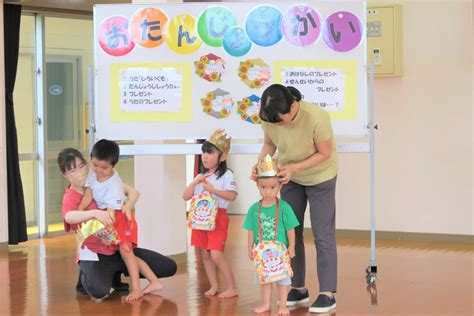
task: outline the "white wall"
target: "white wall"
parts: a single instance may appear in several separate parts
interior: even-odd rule
[[[141,247],[157,251],[165,255],[169,255],[178,254],[186,252],[187,247],[186,230],[186,203],[182,200],[181,196],[186,184],[186,156],[171,156],[155,155],[153,156],[135,156],[135,187],[141,192],[141,196],[137,206],[137,220],[139,228],[139,243]],[[134,0],[133,3],[153,3],[182,2],[180,1],[160,1]],[[140,142],[140,144],[146,144],[146,142]]]
[[[387,231],[463,234],[473,234],[472,206],[474,202],[472,158],[473,115],[472,110],[472,72],[474,68],[472,60],[472,35],[466,30],[472,30],[472,3],[467,0],[445,1],[406,1],[397,1],[404,5],[404,77],[376,79],[377,122],[380,128],[376,138],[377,161],[376,165],[377,183],[377,229]],[[143,218],[139,213],[140,240],[148,247],[170,254],[185,251],[185,221],[180,211],[185,205],[179,200],[184,185],[184,157],[136,157],[136,186],[143,193],[137,209],[144,211]],[[363,154],[341,154],[337,198],[337,227],[343,229],[369,229],[369,209],[368,156]],[[7,214],[4,100],[3,89],[0,89],[0,242],[8,241]],[[241,188],[238,202],[233,205],[233,209],[245,209],[256,197],[253,185],[248,179],[248,167],[253,160],[251,156],[242,157],[236,156],[229,161]],[[0,14],[0,73],[4,74],[3,67],[3,14]],[[169,204],[162,202],[172,195],[173,201]],[[4,78],[0,75],[0,86],[4,86]],[[152,1],[133,1],[137,3]]]
[[[472,1],[402,1],[404,13],[404,77],[377,79],[375,85],[376,114],[379,127],[376,140],[377,226],[379,230],[392,231],[457,234],[472,234],[472,45],[467,30],[472,30]],[[367,229],[369,220],[368,213],[368,189],[356,183],[363,182],[368,170],[368,159],[356,158],[346,155],[341,158],[341,168],[338,192],[338,228]]]
[[[472,37],[466,38],[467,30],[472,28],[472,7],[470,1],[453,1],[402,1],[404,12],[404,76],[396,78],[377,78],[375,84],[376,118],[379,128],[376,134],[377,229],[384,231],[459,234],[472,235],[472,213],[473,194],[472,185],[472,68]],[[138,208],[147,212],[143,224],[139,214],[141,241],[172,253],[180,252],[184,249],[183,232],[185,221],[180,211],[184,207],[179,200],[184,186],[184,157],[156,157],[136,157],[136,187],[143,192]],[[369,163],[368,154],[339,154],[340,164],[337,193],[337,229],[370,229],[369,214]],[[228,162],[234,171],[240,190],[238,200],[232,204],[229,211],[243,213],[258,196],[254,184],[248,179],[250,167],[255,159],[252,155],[234,155]],[[163,243],[168,240],[172,234],[173,249],[167,249]],[[349,139],[338,138],[337,142],[345,142]]]
[[[186,234],[186,203],[182,200],[181,195],[185,185],[185,156],[171,156],[156,155],[152,156],[139,156],[135,157],[135,187],[141,192],[141,196],[137,206],[137,210],[136,214],[139,230],[139,243],[140,247],[154,250],[166,255],[177,254],[185,252],[187,243]]]
[[[3,87],[5,87],[4,66],[4,43],[3,20],[3,1],[0,0],[0,75],[0,87],[2,87],[0,90],[0,243],[8,242],[8,218],[7,195],[7,183],[6,160],[6,142],[5,119],[5,91]]]
[[[459,0],[454,1],[397,1],[403,5],[404,17],[404,76],[396,78],[376,78],[375,86],[376,120],[380,128],[376,133],[376,223],[377,230],[426,233],[473,234],[472,205],[473,201],[472,132],[472,35],[466,31],[472,29],[472,1]],[[337,229],[370,230],[369,177],[369,154],[339,154],[340,165],[337,188]],[[235,211],[245,210],[254,200],[253,185],[248,179],[249,170],[253,157],[233,156],[230,164],[236,173],[241,192],[238,201],[234,203]],[[355,141],[347,138],[338,138],[337,142]],[[305,224],[309,227],[309,219]]]
[[[404,1],[404,76],[397,78],[377,78],[375,84],[376,120],[380,128],[376,135],[376,194],[377,230],[428,233],[465,234],[471,235],[473,226],[472,208],[473,200],[472,173],[472,51],[471,38],[465,38],[467,29],[472,29],[472,7],[470,1],[441,2],[437,1]],[[337,229],[370,229],[369,178],[369,158],[367,154],[339,154],[340,164],[337,195]],[[255,199],[251,191],[255,187],[248,180],[248,166],[252,164],[254,157],[235,156],[231,164],[237,172],[236,176],[243,191],[234,207],[238,213]],[[354,141],[354,139],[338,138],[338,142]]]

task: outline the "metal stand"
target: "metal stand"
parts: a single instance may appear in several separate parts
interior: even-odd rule
[[[94,119],[95,121],[94,104],[94,70],[90,67],[88,67],[88,113],[89,111],[88,119],[89,119],[87,132],[88,134],[89,140],[89,144],[88,153],[90,153],[93,145],[95,142],[95,126]]]
[[[370,206],[371,236],[370,235],[371,246],[370,264],[366,270],[366,279],[369,286],[368,289],[371,294],[371,296],[375,289],[375,297],[376,293],[375,284],[377,276],[377,269],[375,249],[375,144],[374,137],[375,131],[378,127],[375,122],[374,99],[374,65],[370,64],[369,95],[369,102],[370,118],[368,128],[370,131]]]

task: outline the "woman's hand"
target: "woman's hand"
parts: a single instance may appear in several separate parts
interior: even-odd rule
[[[250,249],[249,251],[248,249],[248,255],[249,259],[253,261],[254,259],[253,252],[254,251]]]
[[[113,224],[115,219],[114,216],[114,215],[107,211],[97,210],[96,211],[95,218],[103,223],[105,226],[109,226]]]
[[[250,179],[254,181],[256,181],[257,178],[258,164],[257,162],[252,168]]]
[[[296,172],[295,168],[293,164],[288,164],[283,166],[279,165],[277,167],[279,171],[278,173],[279,179],[281,184],[286,184],[292,179],[295,172]]]

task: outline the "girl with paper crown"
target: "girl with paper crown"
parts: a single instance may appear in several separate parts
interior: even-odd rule
[[[218,298],[230,298],[238,295],[236,283],[231,269],[223,255],[229,223],[229,218],[226,212],[229,203],[237,197],[237,190],[232,171],[227,166],[226,161],[230,148],[231,137],[222,129],[217,129],[202,145],[202,160],[201,171],[182,193],[185,201],[192,199],[189,225],[192,227],[191,245],[201,249],[202,258],[206,273],[210,283],[210,289],[203,294],[210,297],[218,294]],[[219,289],[216,271],[216,267],[223,275],[227,287],[224,291],[219,293]],[[198,221],[201,225],[196,225]]]
[[[287,302],[287,295],[291,282],[292,271],[290,261],[295,255],[295,228],[299,223],[290,205],[277,197],[282,186],[278,177],[277,163],[268,155],[257,165],[257,186],[262,199],[251,206],[248,211],[243,226],[248,232],[248,253],[249,259],[254,261],[257,275],[257,283],[262,285],[263,304],[253,311],[257,313],[263,313],[271,310],[271,299],[272,283],[277,283],[279,299],[278,315],[288,315]]]

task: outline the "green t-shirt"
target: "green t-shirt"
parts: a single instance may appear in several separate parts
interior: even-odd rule
[[[279,211],[278,230],[276,240],[284,243],[288,248],[288,240],[286,232],[298,226],[299,223],[290,205],[286,202],[280,199],[279,200]],[[261,206],[261,218],[262,236],[264,241],[270,241],[274,239],[275,233],[276,203],[268,207]],[[259,240],[258,210],[259,202],[255,202],[249,209],[243,224],[244,229],[253,231],[255,244],[258,244]]]
[[[336,149],[330,117],[328,113],[319,106],[303,101],[299,101],[300,107],[296,116],[291,123],[285,126],[280,126],[272,123],[262,122],[262,128],[265,133],[271,140],[278,150],[279,161],[283,165],[291,163],[297,163],[305,160],[317,152],[315,144],[332,139],[332,153],[330,158],[322,163],[299,172],[293,175],[292,181],[302,185],[314,185],[333,179],[337,174],[338,162],[337,160]]]

